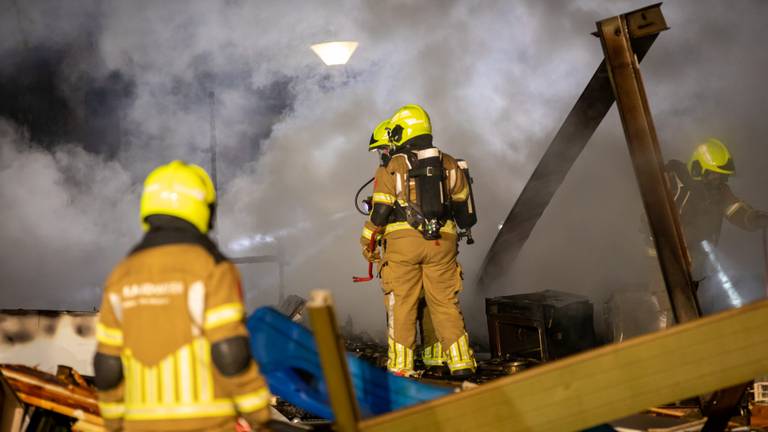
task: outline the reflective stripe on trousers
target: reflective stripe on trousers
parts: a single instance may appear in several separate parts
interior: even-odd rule
[[[427,366],[442,366],[446,359],[446,358],[443,354],[442,345],[439,341],[429,346],[425,346],[423,350],[422,359],[426,367]]]
[[[446,350],[446,354],[448,366],[451,371],[470,368],[473,370],[477,369],[473,351],[469,346],[467,333],[466,332]]]
[[[413,350],[395,341],[394,336],[394,315],[395,297],[393,292],[385,295],[387,306],[388,345],[388,359],[387,368],[391,371],[395,372],[408,371],[413,371]]]

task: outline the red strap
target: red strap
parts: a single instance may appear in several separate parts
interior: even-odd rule
[[[368,262],[368,276],[366,277],[357,276],[353,276],[353,282],[357,283],[360,282],[367,282],[373,279],[373,262]],[[378,227],[372,231],[371,239],[369,245],[369,249],[372,255],[373,255],[376,250],[376,236],[378,232]]]

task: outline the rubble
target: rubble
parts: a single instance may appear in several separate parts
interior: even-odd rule
[[[66,366],[59,366],[56,376],[28,366],[8,364],[2,364],[0,368],[0,377],[3,391],[0,401],[2,408],[2,421],[0,425],[3,431],[48,430],[47,428],[64,427],[82,431],[102,431],[104,423],[100,415],[95,390],[89,382],[75,370]]]
[[[278,311],[292,319],[294,321],[299,322],[303,320],[303,315],[306,303],[306,299],[294,294],[290,294],[280,304],[275,307]]]
[[[377,342],[368,332],[364,331],[356,332],[352,318],[348,315],[343,326],[339,329],[344,341],[346,351],[381,368],[385,368],[387,363],[387,348],[386,344]]]

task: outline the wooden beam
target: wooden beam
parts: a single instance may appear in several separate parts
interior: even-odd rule
[[[11,369],[10,367],[0,366],[0,373],[7,379],[10,386],[17,392],[24,393],[49,399],[54,399],[61,403],[76,407],[76,408],[89,410],[92,412],[98,412],[98,403],[95,391],[89,391],[88,387],[82,388],[71,386],[65,387],[65,384],[56,383],[56,381],[45,380],[38,376]]]
[[[75,408],[52,401],[29,395],[23,393],[19,393],[18,396],[24,402],[28,404],[81,420],[83,420],[94,425],[103,426],[104,422],[100,416],[88,413],[80,409]]]
[[[653,406],[701,394],[749,380],[768,371],[768,299],[755,304],[686,323],[664,331],[639,337],[617,345],[607,346],[558,361],[457,394],[364,421],[360,425],[360,430],[366,432],[443,431],[559,431],[580,430],[638,412]]]
[[[24,417],[24,408],[22,402],[0,372],[0,431],[7,432],[20,432]]]
[[[331,293],[325,290],[315,290],[310,293],[310,299],[307,305],[311,324],[332,409],[335,417],[334,422],[334,430],[341,432],[358,432],[357,426],[360,415],[346,361],[344,345],[338,331]]]

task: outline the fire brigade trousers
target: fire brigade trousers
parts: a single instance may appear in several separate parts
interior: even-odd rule
[[[382,287],[384,292],[388,326],[388,369],[395,371],[413,371],[413,352],[416,336],[416,325],[420,295],[423,289],[425,298],[437,338],[440,343],[448,365],[452,371],[469,368],[474,369],[476,365],[465,328],[457,296],[462,289],[461,269],[456,260],[457,250],[456,236],[445,235],[439,240],[426,240],[416,231],[405,230],[392,233],[384,238],[384,253],[381,271]]]

